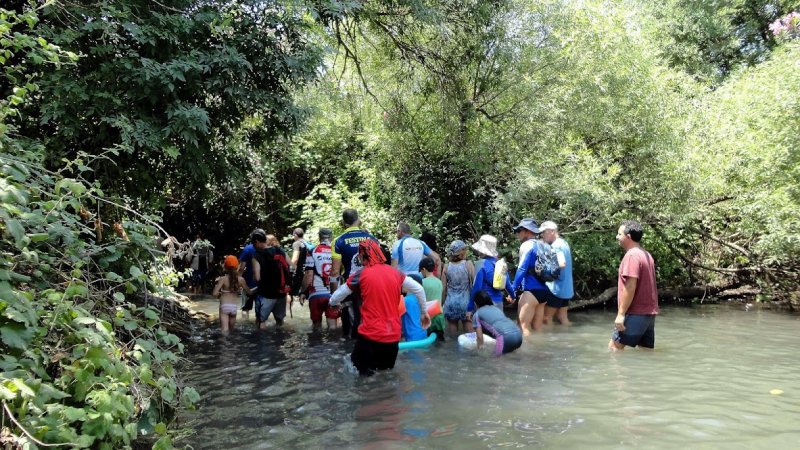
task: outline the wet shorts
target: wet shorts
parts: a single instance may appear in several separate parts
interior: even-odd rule
[[[317,323],[321,322],[323,313],[327,319],[334,320],[340,317],[340,310],[329,306],[330,296],[320,296],[309,299],[309,303],[310,315],[312,322]]]
[[[558,298],[553,295],[548,289],[533,289],[524,291],[529,292],[535,297],[539,304],[545,303],[549,305],[553,302],[557,302]]]
[[[512,352],[518,348],[522,345],[522,334],[519,330],[518,332],[504,334],[496,337],[496,346],[494,351],[495,355],[499,355]]]
[[[566,299],[560,298],[554,295],[551,295],[549,299],[547,301],[547,306],[548,306],[552,308],[558,308],[567,307],[571,299]]]
[[[654,329],[655,315],[626,315],[624,322],[625,332],[620,332],[615,329],[612,335],[612,340],[628,346],[635,347],[639,345],[646,348],[654,348],[655,334]]]
[[[257,320],[264,322],[268,319],[270,314],[273,314],[277,324],[282,323],[286,313],[286,302],[285,298],[275,299],[271,299],[261,296],[257,296],[255,303],[255,311]]]
[[[384,343],[373,341],[358,334],[351,357],[352,362],[362,376],[370,376],[374,374],[379,370],[384,370],[393,369],[395,364],[399,349],[399,342],[389,343]]]

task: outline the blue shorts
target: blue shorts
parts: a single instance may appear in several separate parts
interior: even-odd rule
[[[286,298],[272,299],[260,296],[257,296],[255,303],[255,307],[256,319],[261,322],[265,322],[272,313],[277,323],[280,325],[285,317],[286,310],[285,306],[286,302]]]
[[[612,340],[627,346],[635,347],[639,345],[646,348],[654,348],[655,336],[654,327],[656,315],[626,315],[624,322],[625,331],[621,332],[615,329],[612,335]]]

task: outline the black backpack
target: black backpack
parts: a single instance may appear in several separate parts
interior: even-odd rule
[[[529,265],[528,273],[535,276],[541,281],[546,282],[557,280],[560,276],[560,268],[556,252],[549,244],[538,240],[535,244],[536,250],[536,260],[533,265]]]
[[[293,290],[298,292],[302,284],[303,279],[305,270],[305,266],[308,255],[309,250],[307,245],[306,245],[305,241],[301,241],[302,243],[299,250],[299,255],[297,264],[293,275],[292,284]]]

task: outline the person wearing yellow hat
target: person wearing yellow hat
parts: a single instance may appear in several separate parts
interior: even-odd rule
[[[248,295],[251,292],[245,280],[239,273],[239,261],[237,257],[233,255],[227,255],[224,259],[224,269],[226,274],[218,278],[212,295],[220,299],[219,315],[222,334],[226,334],[234,328],[236,317],[240,302],[241,291],[244,290]]]

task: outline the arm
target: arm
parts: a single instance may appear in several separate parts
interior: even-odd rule
[[[224,283],[226,277],[222,276],[224,277],[220,277],[216,280],[216,284],[213,290],[212,295],[214,297],[219,297],[220,295],[220,291]]]
[[[467,312],[470,313],[475,311],[475,306],[474,301],[475,295],[483,288],[484,269],[485,268],[481,267],[477,274],[470,293],[470,298],[467,307]]]
[[[251,261],[252,266],[253,270],[253,277],[256,282],[260,282],[261,274],[260,265],[256,258],[254,256]]]
[[[532,249],[526,253],[525,257],[520,260],[520,263],[515,274],[514,281],[512,285],[512,293],[517,291],[521,288],[525,277],[528,272],[529,268],[530,255],[534,250]]]
[[[440,279],[442,283],[442,305],[444,305],[446,300],[447,292],[447,282],[446,271],[448,266],[446,265],[445,265],[440,273]]]
[[[314,273],[313,269],[306,269],[304,275],[304,276],[301,287],[301,294],[307,292],[307,291],[311,285],[313,280]]]
[[[636,290],[638,279],[633,277],[627,277],[618,298],[618,313],[615,322],[615,327],[620,331],[625,331],[624,323],[625,315],[631,304]]]
[[[398,241],[392,246],[391,253],[391,265],[392,267],[397,269],[399,266],[399,249],[402,242],[402,239]]]
[[[423,328],[426,329],[430,326],[431,319],[427,313],[426,306],[426,299],[424,289],[421,285],[409,277],[405,277],[402,286],[402,292],[411,292],[416,296],[421,315],[421,323]]]
[[[436,269],[440,273],[441,273],[442,265],[442,261],[440,255],[437,255],[439,254],[432,250],[430,252],[430,257],[434,260]]]
[[[252,290],[248,287],[246,282],[242,276],[239,276],[239,284],[247,295],[251,295],[254,291]]]
[[[346,298],[353,293],[353,292],[347,284],[348,283],[344,283],[334,292],[329,302],[329,306],[337,306]]]
[[[338,281],[341,268],[342,264],[341,256],[338,257],[334,256],[332,260],[332,264],[331,269],[329,276],[329,287],[332,294],[336,292],[339,283]]]
[[[515,297],[516,297],[514,288],[511,282],[510,277],[506,276],[506,280],[505,287],[507,294],[506,298],[509,303],[513,303]]]
[[[300,250],[298,245],[296,245],[296,244],[301,241],[295,241],[292,246],[291,267],[295,272],[298,268],[297,269],[297,264],[299,261],[299,254]]]
[[[476,336],[476,348],[479,349],[483,346],[484,342],[483,333],[482,334],[482,329],[479,325],[475,330]]]

